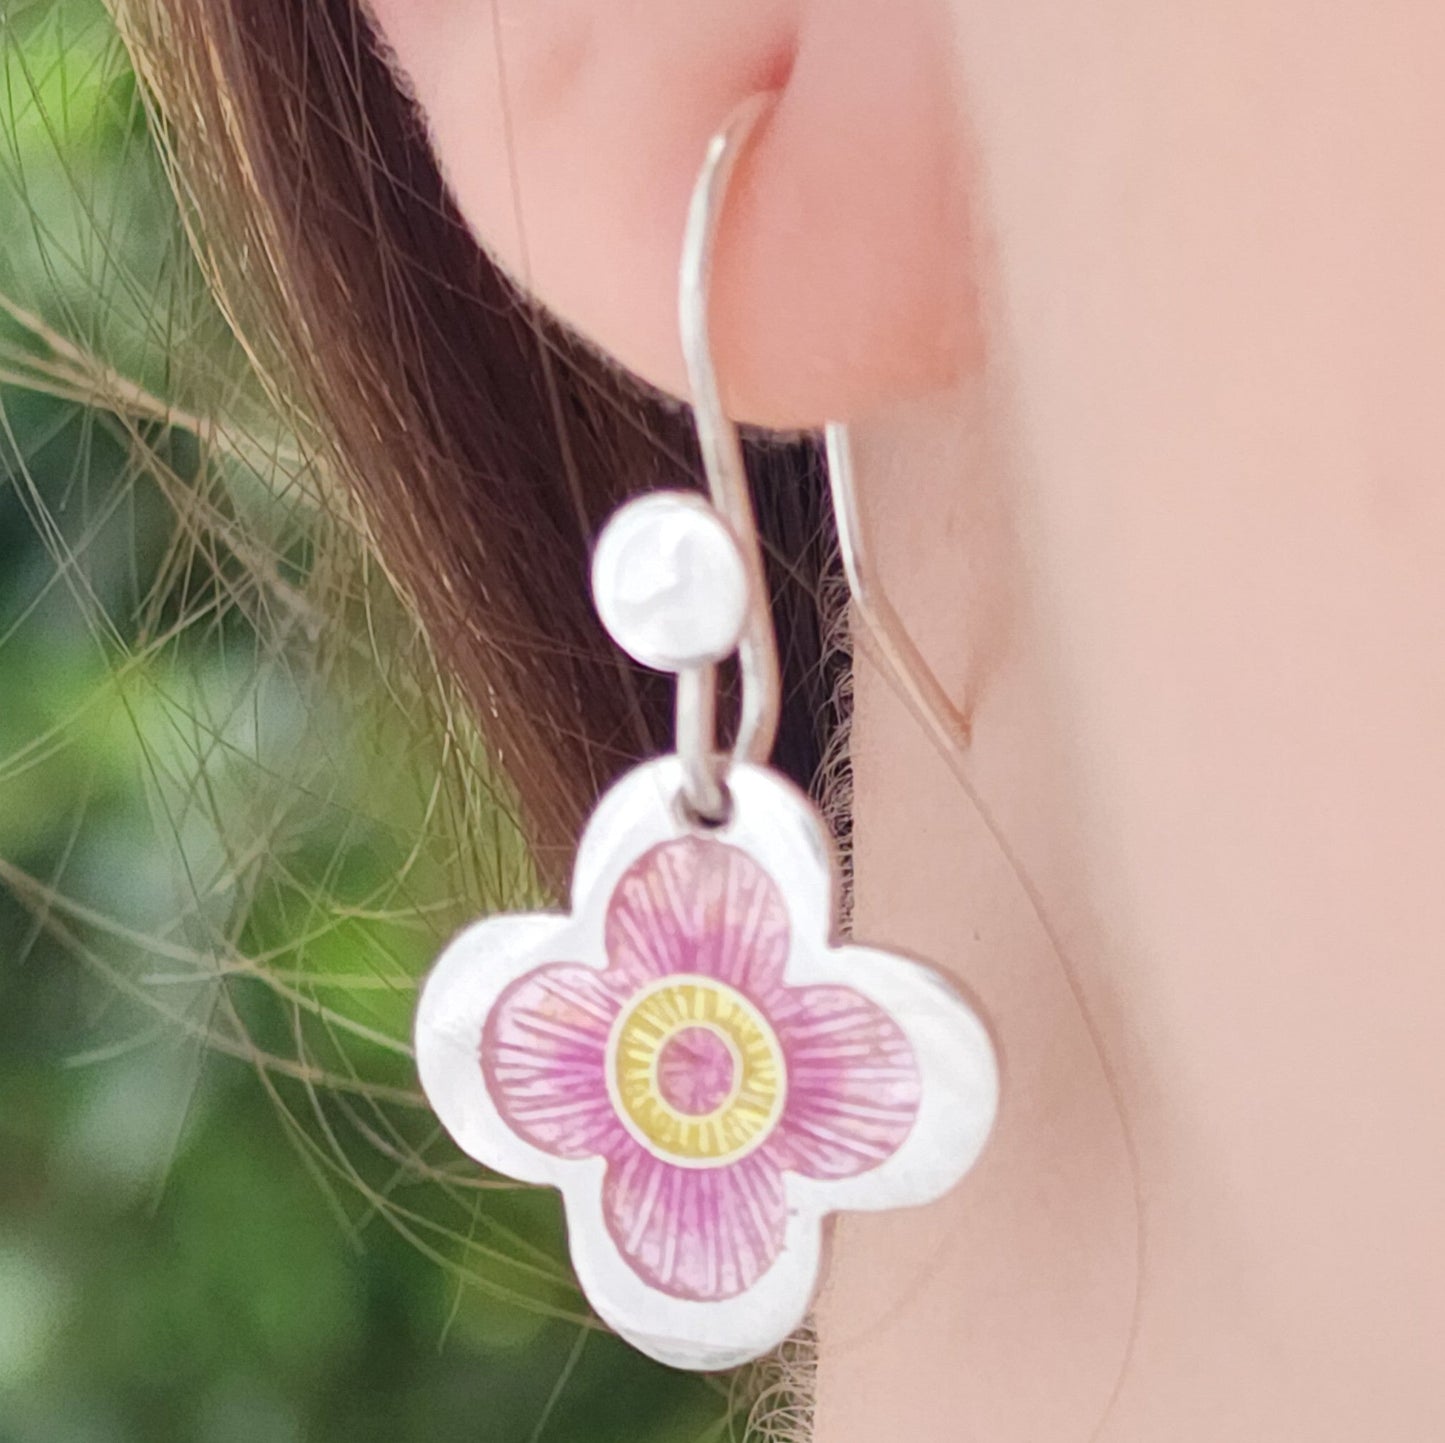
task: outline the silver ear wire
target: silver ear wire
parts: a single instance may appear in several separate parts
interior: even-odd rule
[[[882,585],[868,545],[859,507],[849,432],[845,424],[833,422],[825,426],[825,452],[842,564],[857,617],[872,643],[875,660],[945,760],[954,768],[971,741],[967,716],[956,707],[908,632]]]
[[[775,739],[780,711],[779,665],[756,519],[749,492],[738,429],[724,408],[713,360],[709,320],[710,285],[717,231],[738,156],[774,97],[760,93],[740,106],[710,142],[690,199],[683,242],[678,301],[681,340],[706,480],[713,504],[731,526],[743,554],[751,594],[748,615],[738,651],[742,686],[741,711],[734,751],[736,759],[761,763],[768,759]]]
[[[682,346],[706,480],[713,504],[730,525],[739,544],[748,575],[750,599],[745,629],[738,648],[742,687],[741,714],[733,756],[741,761],[766,762],[776,735],[781,702],[779,668],[759,538],[738,431],[724,407],[713,361],[709,322],[709,288],[718,226],[738,157],[775,97],[763,93],[743,102],[711,140],[689,203],[680,272],[679,317]],[[842,562],[857,618],[872,644],[873,656],[945,760],[957,772],[969,742],[969,726],[916,646],[884,589],[868,547],[857,495],[849,436],[845,424],[833,422],[825,426],[825,452]],[[722,785],[702,761],[704,743],[714,735],[715,669],[679,675],[678,704],[679,746],[690,755],[689,788],[694,803],[716,803]]]

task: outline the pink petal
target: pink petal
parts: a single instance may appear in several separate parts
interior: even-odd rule
[[[606,1175],[603,1197],[605,1218],[614,1240],[635,1271],[652,1286],[674,1297],[706,1301],[733,1297],[749,1288],[771,1265],[783,1247],[787,1213],[782,1174],[760,1149],[724,1167],[697,1169],[672,1166],[637,1145],[613,1158]]]
[[[669,973],[692,973],[713,976],[762,1001],[780,984],[790,942],[787,910],[773,881],[751,857],[731,845],[707,838],[687,837],[659,845],[643,855],[621,878],[610,902],[605,931],[610,971],[636,987]]]
[[[836,985],[784,989],[774,1002],[771,1019],[787,1060],[787,1101],[777,1130],[765,1146],[780,1166],[816,1178],[840,1178],[867,1171],[889,1158],[907,1137],[919,1109],[920,1077],[911,1046],[889,1014],[849,988]]]
[[[518,979],[501,995],[486,1021],[481,1046],[481,1062],[488,1089],[498,1109],[514,1131],[539,1148],[562,1157],[581,1157],[611,1152],[626,1136],[611,1104],[605,1080],[605,1053],[610,1027],[620,1005],[597,970],[576,963],[544,966]]]

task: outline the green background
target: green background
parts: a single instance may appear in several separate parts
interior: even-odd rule
[[[91,0],[0,1],[0,1012],[0,1443],[361,1443],[365,1440],[682,1443],[744,1435],[747,1391],[739,1381],[689,1378],[649,1364],[596,1327],[569,1276],[554,1199],[486,1177],[452,1150],[418,1100],[406,1040],[416,980],[448,930],[475,911],[530,899],[527,865],[501,789],[307,449],[248,371],[191,258],[141,98],[109,19]]]

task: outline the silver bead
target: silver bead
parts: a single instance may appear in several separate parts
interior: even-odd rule
[[[627,503],[615,513],[601,533],[592,561],[592,590],[599,615],[613,640],[634,659],[657,670],[675,673],[721,661],[735,650],[745,624],[748,601],[747,574],[740,551],[726,523],[702,498],[686,492],[656,492]]]

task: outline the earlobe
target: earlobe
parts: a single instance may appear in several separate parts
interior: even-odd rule
[[[644,379],[678,395],[684,387],[676,321],[677,270],[688,191],[709,136],[748,95],[771,90],[778,97],[743,161],[718,246],[713,322],[719,366],[730,407],[742,419],[788,428],[855,415],[952,381],[976,348],[967,218],[949,77],[946,8],[937,4],[883,5],[876,0],[753,0],[685,6],[642,0],[620,7],[597,0],[563,0],[540,6],[513,0],[374,0],[375,20],[411,83],[458,203],[482,244],[552,311]]]

